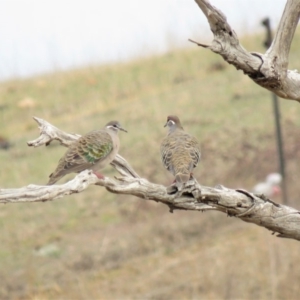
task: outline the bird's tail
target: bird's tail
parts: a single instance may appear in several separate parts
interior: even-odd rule
[[[50,174],[49,178],[50,178],[47,184],[48,185],[52,185],[58,181],[59,179],[63,177],[63,175],[60,175],[53,173],[51,174]]]
[[[177,183],[181,183],[179,184],[186,183],[190,178],[190,174],[188,173],[182,173],[180,172],[176,174],[175,178]]]

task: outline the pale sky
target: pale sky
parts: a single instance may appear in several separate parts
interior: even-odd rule
[[[191,38],[204,42],[210,39],[210,30],[203,14],[193,0],[108,0],[0,0],[0,80],[16,77],[24,77],[46,72],[67,69],[81,66],[126,60],[138,57],[165,52],[175,47],[187,47],[191,45],[186,41]],[[222,10],[238,35],[255,31],[263,30],[260,24],[261,19],[267,16],[271,18],[273,29],[278,25],[286,0],[210,0],[211,3]]]

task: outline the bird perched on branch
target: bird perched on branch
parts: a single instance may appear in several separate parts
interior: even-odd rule
[[[162,161],[166,169],[172,173],[175,177],[176,185],[179,191],[185,183],[192,177],[192,171],[197,165],[200,159],[200,146],[196,138],[185,132],[177,116],[168,116],[167,121],[164,127],[168,127],[169,131],[167,136],[163,140],[160,148]]]
[[[61,158],[55,171],[49,176],[50,178],[48,185],[51,185],[67,174],[72,173],[78,173],[84,170],[89,169],[93,170],[96,176],[103,179],[103,175],[95,172],[113,161],[118,152],[120,144],[118,135],[118,131],[121,130],[127,132],[120,124],[118,121],[112,121],[107,123],[103,129],[92,131],[81,137],[76,141],[70,145],[65,155]]]

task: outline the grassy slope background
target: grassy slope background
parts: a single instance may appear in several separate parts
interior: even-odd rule
[[[17,299],[212,299],[297,299],[300,291],[299,242],[277,239],[266,230],[217,213],[176,212],[171,215],[165,206],[140,200],[133,197],[113,195],[98,187],[90,187],[86,192],[50,202],[30,204],[2,205],[0,212],[0,299]],[[57,144],[35,149],[27,147],[26,142],[38,137],[38,129],[31,116],[40,116],[63,130],[82,134],[102,126],[111,119],[118,119],[129,132],[120,134],[122,154],[141,175],[156,183],[169,184],[172,178],[164,169],[160,161],[159,150],[160,142],[167,132],[163,127],[168,114],[178,114],[186,130],[198,137],[202,145],[202,162],[195,171],[198,181],[205,185],[222,184],[229,187],[249,189],[269,173],[277,170],[276,146],[270,93],[257,86],[249,79],[210,51],[194,48],[168,53],[164,55],[111,66],[95,67],[47,75],[36,78],[6,82],[0,85],[0,134],[10,140],[14,147],[0,153],[0,187],[19,187],[32,183],[44,185],[65,150]],[[299,160],[300,106],[296,101],[280,100],[291,206],[299,208]],[[245,37],[241,43],[250,51],[264,51],[261,45],[262,36]],[[298,68],[300,43],[298,34],[294,40],[291,56],[291,68]],[[102,172],[110,177],[117,173],[109,166]],[[74,175],[61,179],[63,182]]]

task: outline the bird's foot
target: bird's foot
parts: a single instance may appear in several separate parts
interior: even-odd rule
[[[106,177],[100,173],[99,173],[95,171],[92,172],[100,179],[104,179]]]
[[[193,173],[190,173],[190,177],[189,180],[195,180]]]
[[[177,186],[174,184],[171,185],[166,188],[167,192],[167,194],[175,194],[178,190]]]

